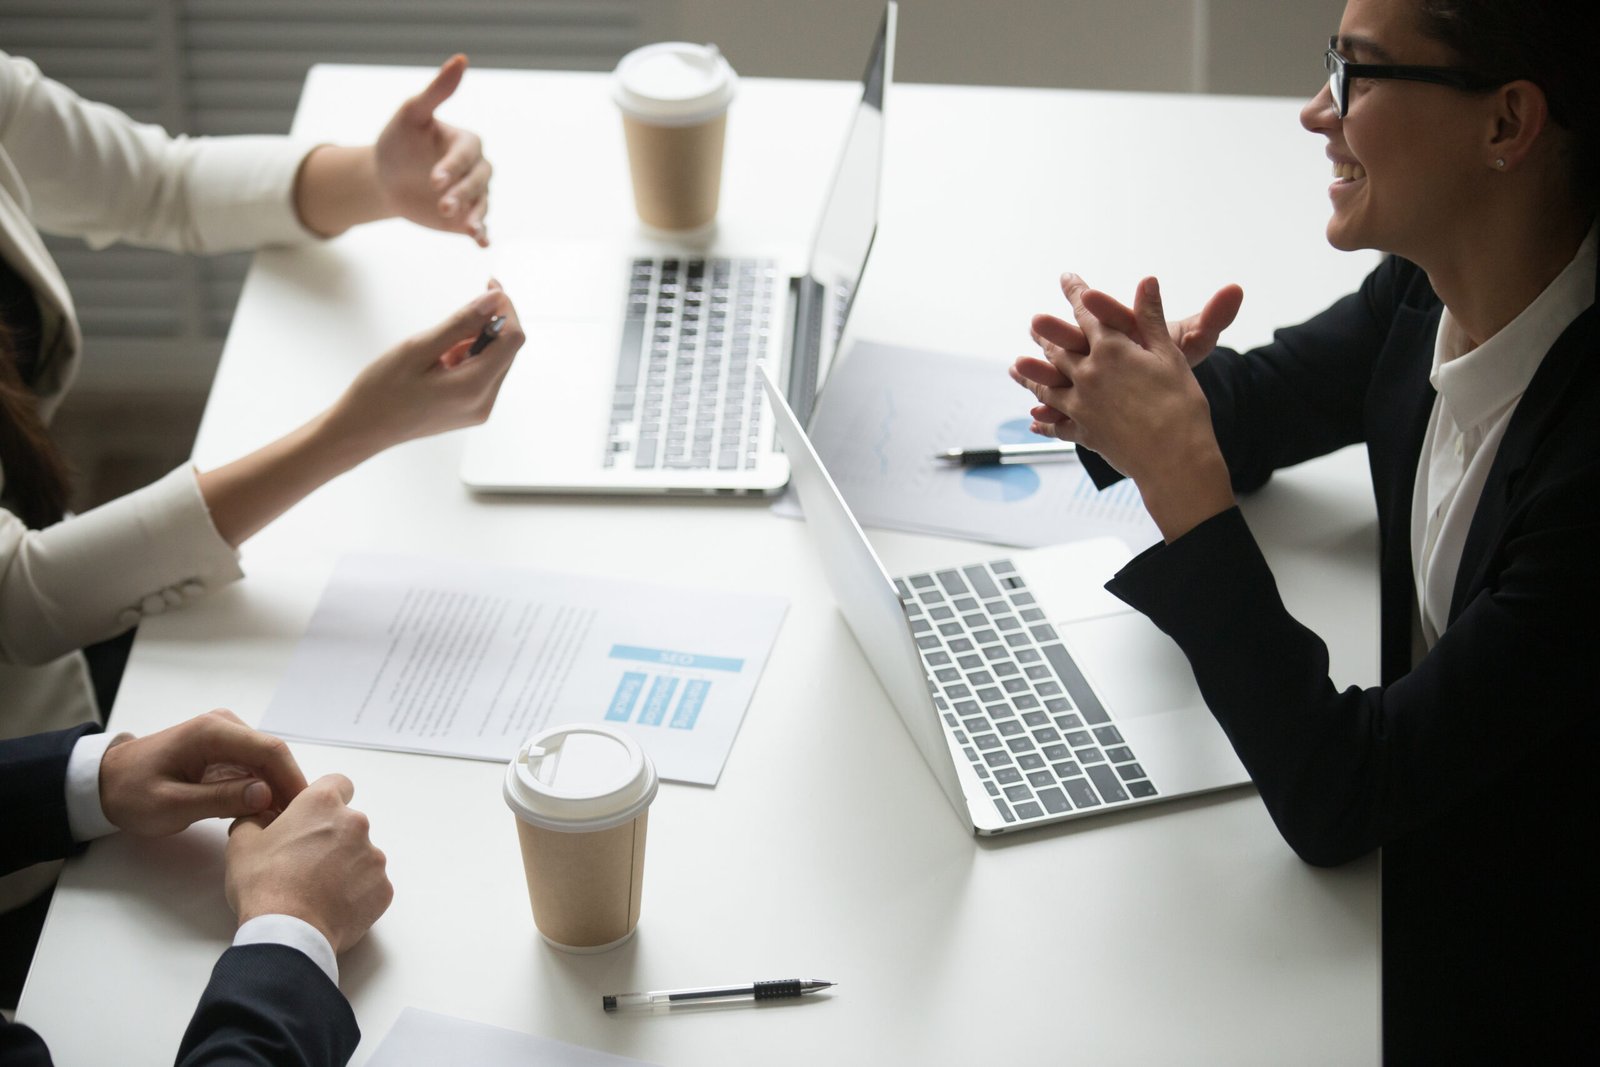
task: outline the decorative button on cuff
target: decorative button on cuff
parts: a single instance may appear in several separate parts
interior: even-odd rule
[[[143,599],[140,605],[141,612],[148,616],[162,613],[166,607],[166,600],[158,593],[152,593]]]
[[[142,617],[140,611],[135,608],[128,608],[119,613],[117,620],[118,624],[124,628],[133,626],[138,624]]]

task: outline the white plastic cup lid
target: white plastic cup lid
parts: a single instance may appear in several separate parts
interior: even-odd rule
[[[664,42],[643,46],[623,56],[615,71],[614,99],[623,110],[643,122],[658,125],[694,125],[716,117],[728,107],[736,92],[738,76],[714,44]]]
[[[507,768],[503,794],[508,805],[523,821],[562,832],[587,832],[607,829],[630,822],[648,807],[657,793],[658,781],[655,768],[635,738],[604,725],[572,724],[546,729],[526,740]]]

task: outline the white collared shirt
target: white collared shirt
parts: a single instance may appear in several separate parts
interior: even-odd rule
[[[1429,381],[1437,394],[1420,454],[1411,512],[1411,545],[1423,647],[1417,650],[1417,658],[1436,643],[1446,626],[1466,538],[1489,471],[1518,402],[1547,353],[1567,327],[1595,301],[1597,224],[1589,233],[1573,260],[1512,322],[1476,348],[1469,349],[1470,341],[1447,307],[1442,312]]]

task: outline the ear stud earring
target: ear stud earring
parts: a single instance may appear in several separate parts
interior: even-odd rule
[[[1505,168],[1506,162],[1503,158],[1497,158],[1495,162],[1495,166],[1499,169],[1503,170]]]

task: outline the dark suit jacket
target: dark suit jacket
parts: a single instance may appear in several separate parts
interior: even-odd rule
[[[178,1064],[322,1065],[347,1063],[359,1040],[359,1031],[346,999],[321,970],[302,952],[278,944],[230,947],[220,958],[177,1053]],[[70,835],[65,805],[65,778],[68,758],[77,739],[99,727],[89,725],[0,743],[0,873],[79,850]],[[47,1065],[52,1062],[43,1040],[26,1025],[0,1022],[0,1065]],[[93,1025],[93,1007],[85,1006],[85,1025]]]
[[[1415,474],[1434,394],[1428,380],[1441,305],[1420,268],[1390,257],[1351,296],[1245,355],[1220,349],[1196,369],[1237,491],[1258,488],[1274,470],[1361,441],[1368,446],[1380,530],[1382,681],[1378,687],[1337,690],[1328,677],[1326,646],[1285,611],[1270,573],[1237,508],[1135,558],[1107,587],[1174,637],[1287,842],[1307,861],[1330,866],[1382,847],[1384,1052],[1391,1062],[1593,1060],[1600,1051],[1600,1016],[1590,999],[1600,984],[1600,886],[1592,860],[1600,813],[1594,772],[1600,740],[1600,318],[1591,306],[1546,355],[1512,417],[1471,523],[1445,632],[1421,664],[1410,664],[1410,637],[1416,598],[1408,535]],[[1084,462],[1103,486],[1118,475],[1089,452]]]

